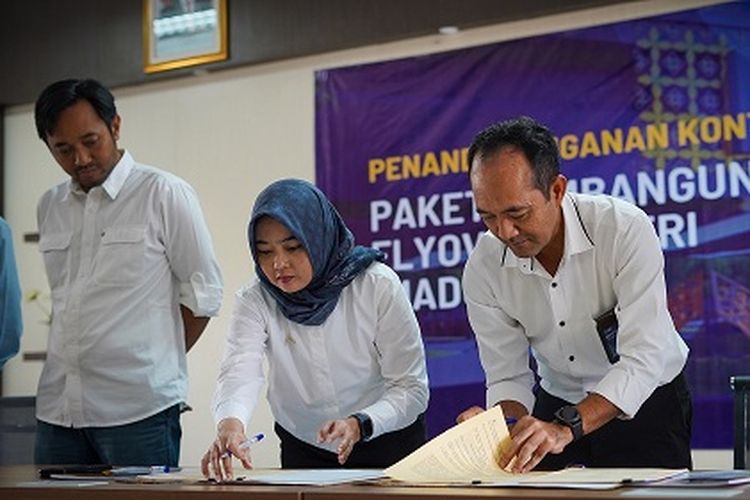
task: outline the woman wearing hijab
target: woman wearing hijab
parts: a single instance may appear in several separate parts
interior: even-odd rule
[[[238,291],[213,402],[213,412],[217,427],[217,437],[202,459],[203,474],[220,480],[232,478],[232,454],[247,468],[252,467],[248,448],[240,447],[247,437],[245,428],[254,410],[264,378],[262,363],[264,355],[268,358],[268,398],[275,421],[275,430],[281,441],[281,463],[283,468],[322,468],[331,467],[384,468],[399,460],[426,442],[423,415],[429,395],[423,346],[419,326],[397,274],[382,262],[384,256],[379,250],[354,245],[353,236],[332,204],[316,187],[306,181],[290,179],[273,183],[258,196],[248,225],[248,241],[258,277]]]

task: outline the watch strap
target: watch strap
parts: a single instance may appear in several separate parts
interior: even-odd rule
[[[349,416],[353,418],[358,422],[360,433],[360,437],[362,441],[365,441],[371,437],[373,433],[373,424],[371,418],[365,413],[361,412],[357,412]]]
[[[573,441],[578,441],[583,435],[583,423],[577,408],[572,405],[562,407],[555,412],[555,422],[570,428],[573,435]]]

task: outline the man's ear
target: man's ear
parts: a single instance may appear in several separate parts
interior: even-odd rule
[[[116,141],[119,140],[120,127],[121,123],[121,119],[119,114],[117,114],[113,119],[111,124],[110,127],[110,131],[114,140]]]
[[[560,204],[567,190],[567,179],[563,174],[558,174],[556,178],[553,182],[550,187],[550,198]]]

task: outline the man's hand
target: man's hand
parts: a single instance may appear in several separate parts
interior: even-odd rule
[[[232,456],[238,457],[245,469],[252,469],[249,448],[240,448],[240,444],[246,440],[243,425],[240,420],[233,418],[222,419],[218,426],[217,437],[202,458],[201,463],[201,469],[205,478],[213,478],[219,481],[229,480],[233,478]]]
[[[456,418],[456,423],[459,424],[485,411],[484,409],[478,406],[472,406],[459,414]]]
[[[530,416],[524,416],[513,426],[510,433],[512,445],[506,449],[499,459],[499,465],[504,469],[517,473],[524,473],[533,470],[548,453],[560,454],[567,445],[573,441],[573,434],[569,428],[556,423],[545,422]]]
[[[353,417],[349,417],[345,419],[333,420],[325,422],[318,431],[318,443],[331,443],[339,439],[340,441],[337,450],[339,464],[343,465],[346,461],[351,453],[355,444],[361,440],[359,422]]]

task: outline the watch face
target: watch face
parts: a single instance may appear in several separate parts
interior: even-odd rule
[[[575,406],[566,406],[562,408],[560,413],[562,418],[566,420],[573,420],[577,418],[578,416],[578,412]]]
[[[555,413],[555,417],[563,423],[569,424],[577,424],[580,420],[580,416],[578,411],[575,406],[565,406],[558,409]]]
[[[582,421],[577,408],[571,405],[562,407],[555,413],[555,417],[558,423],[569,427],[573,434],[574,441],[579,439],[583,436]]]

